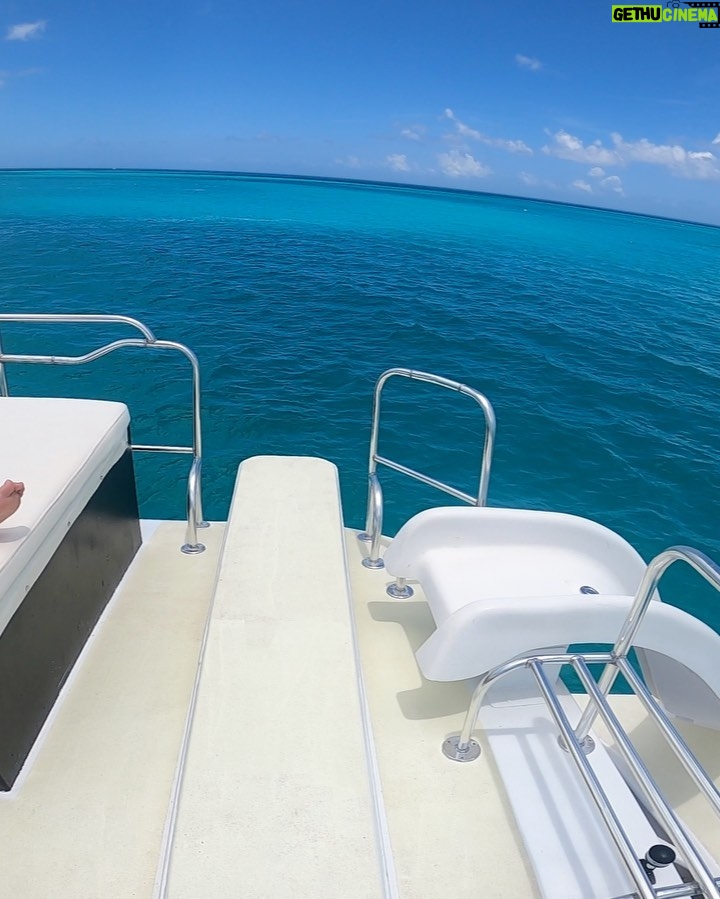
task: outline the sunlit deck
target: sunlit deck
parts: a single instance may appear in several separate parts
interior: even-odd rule
[[[165,522],[153,528],[88,643],[12,792],[0,796],[0,829],[6,850],[3,885],[8,895],[81,899],[96,897],[344,896],[431,899],[451,892],[456,897],[533,897],[541,894],[487,736],[477,728],[484,754],[469,766],[450,762],[439,750],[446,735],[460,731],[474,682],[438,683],[423,679],[413,653],[435,627],[421,590],[404,602],[386,596],[389,575],[360,565],[369,548],[343,525],[334,465],[317,459],[262,457],[243,463],[227,526],[215,524],[201,534],[208,551],[193,556],[179,553],[185,524]],[[717,821],[670,757],[632,697],[614,697],[613,702],[676,809],[708,848],[720,845]],[[680,728],[714,780],[720,783],[718,734],[683,724]]]

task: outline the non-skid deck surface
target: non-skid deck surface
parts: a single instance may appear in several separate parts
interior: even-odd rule
[[[198,694],[180,800],[167,895],[173,899],[240,897],[247,899],[379,899],[382,894],[354,659],[337,474],[334,465],[321,459],[257,457],[241,464],[230,515]]]
[[[208,551],[196,556],[183,555],[178,549],[184,539],[184,523],[164,522],[141,549],[87,645],[12,792],[0,796],[0,844],[3,848],[0,895],[27,899],[148,899],[152,897],[168,806],[215,575],[216,564],[224,527],[216,524],[200,533]]]
[[[421,588],[413,582],[415,597],[405,601],[392,600],[384,590],[394,580],[383,570],[366,570],[359,562],[367,552],[367,545],[358,541],[354,531],[347,530],[347,544],[360,651],[397,880],[400,899],[430,899],[450,895],[459,899],[477,899],[478,895],[501,899],[530,899],[539,893],[494,761],[481,728],[474,733],[484,749],[480,758],[469,764],[456,764],[444,758],[440,746],[445,737],[461,730],[474,682],[441,683],[424,680],[413,654],[435,628]],[[715,855],[720,845],[720,825],[705,799],[694,788],[634,697],[613,695],[611,702],[658,782],[675,809]],[[677,726],[703,765],[720,787],[720,734],[678,720]],[[599,731],[610,743],[609,736],[599,725]]]
[[[487,747],[478,761],[467,765],[450,762],[441,754],[441,743],[448,734],[460,732],[471,693],[469,682],[441,683],[423,679],[413,653],[435,627],[420,587],[409,601],[395,601],[385,594],[385,587],[394,580],[383,570],[368,570],[359,563],[367,546],[357,540],[355,532],[347,530],[347,542],[360,649],[392,849],[400,899],[437,899],[448,895],[458,899],[476,899],[480,896],[496,899],[530,899],[537,894],[530,874]]]
[[[661,738],[657,727],[644,712],[634,697],[619,695],[611,697],[613,708],[633,742],[642,758],[675,812],[720,863],[720,819],[689,777],[665,740]],[[693,724],[678,718],[671,718],[673,724],[720,791],[720,732]],[[600,721],[594,727],[607,743],[612,745],[613,741]]]

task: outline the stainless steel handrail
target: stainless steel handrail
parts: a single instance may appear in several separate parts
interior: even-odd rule
[[[383,514],[383,497],[382,488],[377,474],[373,471],[368,480],[368,495],[366,520],[369,524],[366,531],[371,535],[371,544],[368,559],[364,561],[366,567],[375,568],[380,568],[384,567],[379,551],[382,532]]]
[[[561,744],[570,753],[636,885],[639,897],[653,899],[699,895],[720,899],[720,880],[714,876],[683,825],[653,780],[626,732],[610,707],[607,696],[618,673],[622,673],[669,746],[716,813],[720,816],[720,792],[630,664],[627,657],[660,580],[669,567],[676,561],[686,561],[720,591],[720,567],[704,554],[690,547],[674,546],[656,556],[649,564],[613,649],[607,653],[537,654],[514,659],[487,672],[475,688],[461,733],[450,737],[443,744],[444,755],[455,761],[471,761],[480,755],[480,746],[472,737],[484,697],[493,683],[512,672],[526,667],[532,672],[560,732]],[[654,889],[587,759],[589,730],[598,714],[602,718],[648,806],[680,853],[695,883]],[[542,669],[545,664],[571,664],[588,694],[588,701],[576,728],[571,726],[562,708],[555,688]],[[596,663],[606,664],[597,684],[587,666]]]
[[[679,849],[686,864],[696,880],[703,888],[707,896],[720,898],[713,876],[701,854],[697,851],[690,836],[654,781],[617,717],[595,682],[589,669],[582,658],[575,658],[572,663],[574,669],[588,693],[589,701],[593,701],[598,711],[615,742],[617,749],[624,759],[648,805],[656,818],[669,835],[674,845]],[[576,745],[582,754],[582,743],[576,738]],[[670,734],[665,737],[674,743],[674,735]],[[720,807],[711,802],[719,814]],[[683,749],[678,745],[675,749],[680,753]],[[563,737],[568,738],[565,731]]]
[[[434,488],[441,490],[468,504],[479,506],[486,506],[496,428],[495,414],[490,401],[480,392],[459,382],[421,371],[401,368],[386,370],[378,379],[374,391],[368,474],[368,498],[365,531],[359,538],[371,543],[370,556],[362,562],[369,568],[383,568],[379,554],[380,538],[377,528],[382,525],[382,494],[377,476],[377,465],[383,465]],[[481,406],[485,419],[485,435],[477,495],[473,496],[378,454],[381,399],[382,390],[389,379],[396,376],[432,383],[469,396]],[[378,501],[381,505],[379,511],[374,507]]]
[[[667,886],[654,888],[654,893],[655,899],[693,899],[693,897],[697,897],[700,889],[699,885],[695,881],[691,881]],[[637,892],[627,894],[621,895],[613,899],[637,899]],[[720,878],[715,878],[714,882],[716,886],[720,887]]]
[[[5,366],[2,360],[3,355],[2,334],[0,334],[0,396],[8,396],[8,387],[5,370]]]
[[[616,678],[618,670],[614,662],[625,657],[636,636],[660,580],[669,567],[676,561],[685,561],[720,591],[720,567],[705,554],[691,547],[679,545],[671,547],[658,555],[648,564],[635,598],[612,651],[614,663],[606,667],[598,683],[599,688],[603,695],[608,694]],[[593,703],[589,702],[576,729],[576,734],[581,743],[590,730],[597,712]]]
[[[638,854],[587,758],[581,745],[572,737],[573,729],[563,709],[558,696],[553,685],[545,673],[542,661],[538,659],[530,659],[527,666],[533,674],[554,720],[563,738],[581,776],[606,825],[608,831],[629,872],[642,899],[655,899],[653,888],[639,860]]]
[[[176,342],[157,339],[149,328],[134,318],[118,315],[49,314],[0,313],[0,322],[43,323],[121,323],[134,328],[142,334],[142,339],[132,338],[114,341],[88,353],[76,356],[16,355],[4,353],[0,340],[0,396],[10,396],[5,373],[5,363],[78,365],[93,361],[121,348],[136,347],[178,351],[187,358],[192,367],[192,446],[131,444],[132,451],[180,453],[192,454],[193,459],[188,477],[187,498],[187,522],[185,542],[181,548],[184,553],[198,553],[204,551],[205,546],[198,541],[197,529],[208,526],[203,517],[201,476],[202,462],[202,435],[200,401],[200,373],[198,360],[194,353],[184,345]]]
[[[699,895],[720,899],[718,884],[686,831],[652,779],[610,707],[607,698],[601,694],[586,666],[599,663],[615,664],[613,653],[565,653],[561,654],[538,654],[515,659],[496,667],[485,675],[475,689],[461,734],[444,741],[443,751],[447,757],[457,761],[471,761],[480,754],[480,747],[472,736],[483,699],[492,685],[510,673],[526,668],[532,672],[560,733],[563,746],[567,748],[639,892],[618,899],[640,896],[644,899],[653,899]],[[683,860],[694,879],[694,890],[688,890],[688,883],[655,890],[648,880],[638,855],[587,759],[584,747],[566,716],[555,688],[543,670],[548,665],[572,665],[600,711],[642,792],[673,842],[682,853]],[[705,780],[709,778],[673,727],[669,724],[669,733],[663,732],[676,753],[686,752],[692,762],[686,769],[698,768]],[[720,804],[711,793],[705,792],[716,812],[720,815]],[[653,718],[658,707],[651,696],[649,713]]]
[[[621,658],[616,661],[619,670],[623,675],[633,691],[637,695],[648,714],[653,717],[655,725],[658,727],[678,759],[699,789],[706,797],[720,812],[720,793],[713,781],[705,771],[698,763],[692,752],[661,707],[655,701],[641,680],[626,659]]]

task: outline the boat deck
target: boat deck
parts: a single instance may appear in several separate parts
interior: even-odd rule
[[[181,554],[185,523],[163,522],[139,551],[74,668],[11,793],[0,793],[0,837],[3,847],[2,895],[29,899],[83,899],[152,897],[166,821],[224,529],[217,524],[202,532],[208,551],[196,557]]]
[[[195,899],[200,896],[370,898],[382,895],[355,661],[336,467],[322,459],[259,457],[242,462],[236,485],[204,657],[179,806],[175,838],[170,863],[167,895],[173,899]]]
[[[476,763],[467,766],[449,762],[439,750],[445,737],[461,730],[475,681],[431,682],[423,678],[413,654],[435,628],[432,616],[419,588],[414,584],[415,596],[405,601],[392,600],[384,591],[393,580],[382,570],[369,570],[360,564],[368,546],[357,540],[357,532],[347,530],[346,536],[360,651],[373,731],[399,895],[405,899],[430,899],[448,894],[448,884],[452,884],[452,895],[469,899],[482,895],[506,899],[536,896],[535,886],[489,752]]]
[[[490,750],[468,766],[450,762],[439,751],[444,737],[461,729],[473,682],[439,683],[423,680],[413,654],[434,627],[421,591],[405,602],[385,595],[388,575],[359,564],[367,549],[343,524],[334,466],[321,460],[289,458],[250,459],[242,468],[228,523],[201,532],[208,551],[200,555],[181,555],[184,524],[164,521],[147,539],[89,641],[12,792],[0,796],[0,834],[5,850],[3,894],[33,899],[252,897],[333,897],[435,899],[440,896],[528,899],[540,895]],[[720,846],[720,826],[655,737],[654,729],[631,697],[615,697],[613,703],[675,806],[709,848]],[[720,785],[720,734],[680,723],[680,730]],[[186,745],[188,713],[195,710]]]

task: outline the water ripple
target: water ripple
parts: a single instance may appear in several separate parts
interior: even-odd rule
[[[133,173],[0,173],[0,306],[7,311],[121,312],[144,319],[160,336],[185,342],[196,350],[203,366],[207,510],[212,517],[225,516],[237,462],[250,454],[268,452],[321,454],[339,464],[347,519],[358,525],[362,519],[372,386],[381,370],[397,365],[430,370],[483,389],[498,412],[498,448],[490,495],[492,504],[564,510],[593,517],[623,533],[647,556],[674,542],[691,542],[720,557],[717,529],[720,344],[717,229],[522,200],[426,190],[251,177]],[[84,371],[11,370],[10,382],[18,392],[46,391],[129,399],[136,441],[187,441],[188,365],[168,357],[140,361],[128,351]],[[471,492],[476,486],[483,425],[473,404],[416,384],[388,386],[383,451]],[[181,517],[184,462],[152,456],[138,461],[144,515]],[[3,337],[9,351],[81,352],[103,339],[100,329],[54,332],[6,327]],[[439,498],[387,474],[387,522],[391,532],[412,511]],[[690,586],[686,606],[703,605],[702,591]],[[709,612],[711,623],[720,624],[720,612]]]

